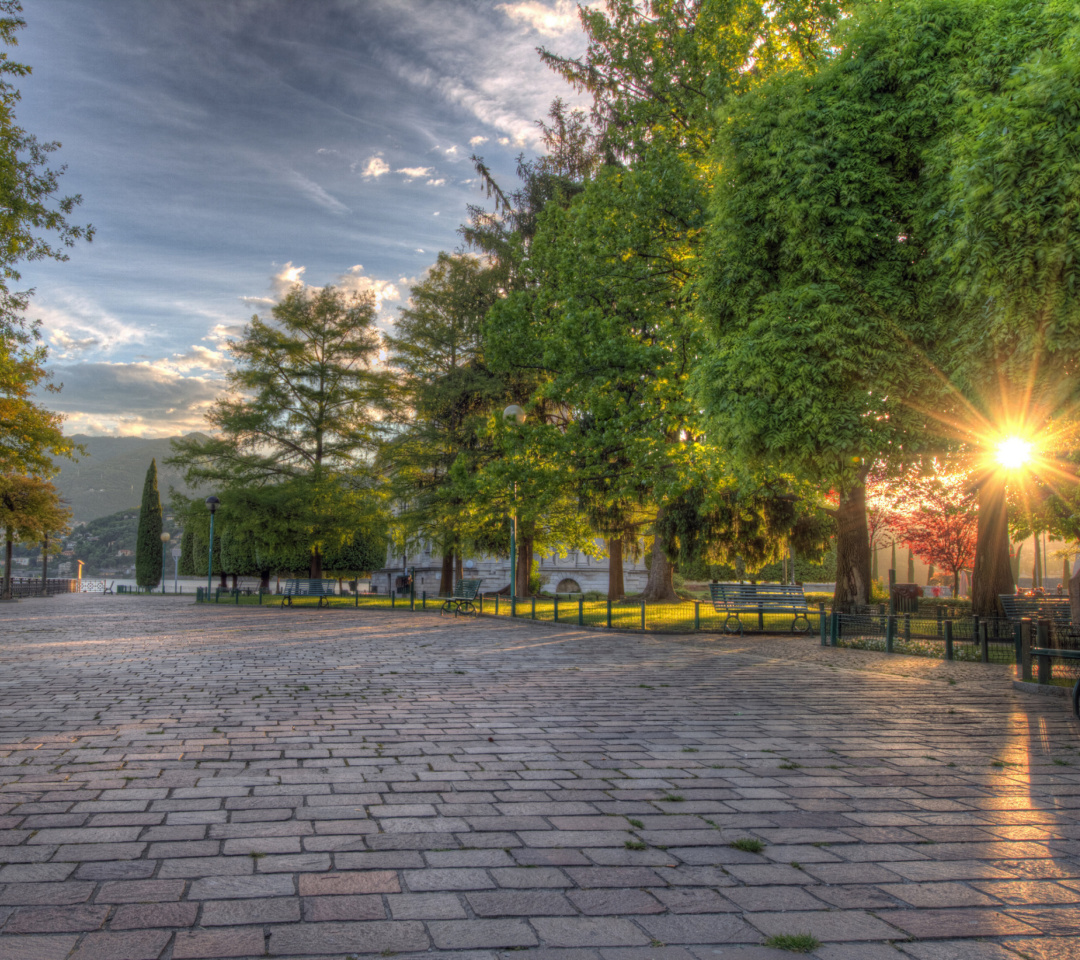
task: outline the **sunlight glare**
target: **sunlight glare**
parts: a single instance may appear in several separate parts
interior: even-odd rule
[[[1000,441],[997,447],[997,459],[999,464],[1007,469],[1017,469],[1025,465],[1030,461],[1032,453],[1032,444],[1025,439],[1015,436],[1009,436]]]

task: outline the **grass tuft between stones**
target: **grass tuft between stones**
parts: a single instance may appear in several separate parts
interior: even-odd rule
[[[770,937],[765,943],[766,947],[798,953],[810,953],[822,945],[812,934],[781,934]]]
[[[730,846],[741,851],[750,853],[759,854],[765,849],[766,844],[761,840],[757,838],[747,837],[743,837],[731,842]]]

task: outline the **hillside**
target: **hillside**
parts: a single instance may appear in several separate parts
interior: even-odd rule
[[[151,460],[156,458],[162,502],[167,508],[170,486],[181,492],[189,492],[177,471],[164,463],[172,455],[171,438],[148,439],[133,437],[111,437],[76,435],[71,439],[87,448],[88,455],[75,462],[68,460],[59,461],[61,469],[55,483],[73,511],[73,520],[89,521],[138,507],[146,472]]]

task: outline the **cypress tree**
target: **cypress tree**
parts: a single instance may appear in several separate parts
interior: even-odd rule
[[[136,584],[141,587],[154,587],[160,582],[162,574],[162,549],[161,534],[163,530],[162,509],[158,489],[156,460],[152,460],[147,472],[141,501],[136,548]]]

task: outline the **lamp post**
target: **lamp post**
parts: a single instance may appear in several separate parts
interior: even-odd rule
[[[178,562],[182,552],[181,546],[173,546],[170,552],[174,560],[174,596],[178,591]]]
[[[513,507],[511,533],[510,568],[510,584],[511,616],[515,616],[516,588],[516,545],[517,523],[516,498],[516,479],[513,485]],[[505,408],[503,413],[504,419],[520,424],[524,422],[526,418],[525,412],[518,404],[511,404]]]
[[[167,532],[162,532],[160,537],[162,544],[162,565],[161,578],[162,594],[165,594],[166,575],[165,570],[166,547],[171,538],[170,534]]]
[[[208,564],[207,601],[212,589],[212,568],[213,548],[214,526],[214,516],[221,501],[216,497],[212,495],[206,498],[205,503],[210,513],[210,530],[209,539]]]

